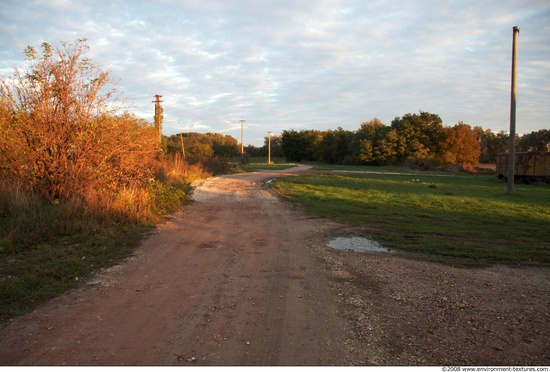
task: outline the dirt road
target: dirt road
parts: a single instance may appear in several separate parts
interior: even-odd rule
[[[282,171],[231,175],[205,180],[194,192],[195,201],[176,214],[139,248],[131,259],[100,274],[84,286],[45,304],[29,315],[15,319],[0,330],[0,365],[404,365],[550,365],[549,337],[550,277],[548,268],[520,268],[460,269],[383,254],[357,254],[330,250],[324,245],[330,236],[357,234],[356,229],[303,215],[290,204],[282,202],[265,188],[264,181],[289,172]],[[306,170],[300,167],[290,170],[294,173]]]

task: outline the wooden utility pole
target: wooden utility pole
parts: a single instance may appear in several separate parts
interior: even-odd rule
[[[151,102],[155,103],[155,112],[154,121],[155,127],[157,130],[159,145],[160,148],[162,148],[162,132],[163,110],[160,104],[162,102],[160,99],[162,96],[158,94],[156,95],[155,96],[156,100]]]
[[[241,154],[244,158],[244,124],[245,120],[240,120],[241,124]]]
[[[514,172],[515,164],[515,145],[516,123],[516,100],[517,90],[516,86],[517,80],[516,74],[517,64],[517,44],[519,32],[518,26],[514,26],[513,29],[512,63],[511,82],[511,97],[510,120],[510,134],[509,143],[508,162],[507,193],[510,194],[514,192],[514,180],[515,176]]]
[[[273,132],[268,132],[268,165],[272,164],[271,163],[271,159],[270,161],[271,155],[271,150],[270,141],[272,133]]]

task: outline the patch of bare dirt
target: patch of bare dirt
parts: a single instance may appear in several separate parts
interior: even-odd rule
[[[326,248],[326,242],[347,228],[324,220],[309,218],[271,194],[261,181],[306,170],[301,167],[290,171],[250,173],[214,178],[201,182],[194,193],[194,202],[186,206],[142,245],[131,259],[120,265],[102,271],[85,286],[48,302],[29,315],[17,318],[0,329],[0,363],[4,365],[550,365],[549,343],[550,275],[548,268],[533,267],[525,268],[494,267],[486,269],[461,269],[379,253],[349,253]]]

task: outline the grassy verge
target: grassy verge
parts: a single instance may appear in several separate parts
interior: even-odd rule
[[[0,185],[0,324],[13,317],[27,313],[39,304],[83,283],[99,268],[111,266],[128,257],[143,239],[166,215],[179,209],[188,198],[191,181],[210,175],[197,166],[188,166],[182,163],[167,161],[162,167],[161,178],[140,189],[123,188],[114,193],[90,193],[86,198],[68,200],[58,203],[47,203],[15,186]]]
[[[267,158],[251,158],[247,164],[240,164],[240,168],[244,171],[249,172],[260,170],[282,170],[291,168],[296,165],[293,163],[287,163],[284,158],[272,158],[272,164],[267,164]]]
[[[496,262],[524,263],[529,262],[550,263],[550,188],[546,185],[517,185],[515,195],[505,195],[505,185],[494,177],[478,176],[438,176],[425,174],[412,177],[408,175],[367,174],[363,175],[320,175],[282,178],[273,185],[285,197],[301,205],[309,213],[360,227],[371,237],[390,248],[407,252],[414,252],[447,259],[460,259],[481,264]]]
[[[127,223],[102,226],[98,223],[98,230],[94,233],[85,233],[77,234],[27,246],[23,249],[11,250],[4,247],[0,256],[0,268],[2,273],[0,279],[0,323],[16,316],[24,314],[42,302],[61,294],[85,281],[96,269],[112,265],[129,256],[147,231],[151,230],[151,226]],[[90,221],[85,222],[90,226]]]
[[[149,196],[154,202],[147,214],[147,219],[122,216],[119,209],[112,209],[109,215],[89,211],[86,206],[75,201],[55,205],[47,204],[29,197],[23,207],[2,208],[0,215],[0,323],[27,312],[42,302],[77,286],[91,276],[94,270],[113,265],[130,255],[142,239],[164,215],[178,209],[186,199],[188,191],[165,183],[155,182],[150,189]]]

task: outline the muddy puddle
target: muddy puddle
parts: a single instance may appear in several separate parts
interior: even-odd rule
[[[361,237],[337,237],[328,242],[327,245],[328,247],[339,250],[353,252],[360,252],[364,253],[369,252],[376,252],[387,253],[391,252],[391,250],[382,246],[376,241]]]

